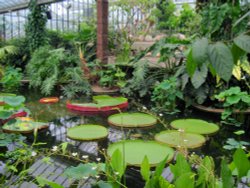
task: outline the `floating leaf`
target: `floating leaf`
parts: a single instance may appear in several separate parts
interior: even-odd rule
[[[179,120],[172,121],[170,124],[173,128],[178,129],[183,129],[185,132],[190,133],[204,134],[207,135],[212,134],[218,131],[219,130],[219,126],[213,123],[210,123],[206,121],[198,119],[177,119]]]
[[[206,141],[204,136],[198,134],[188,133],[181,133],[177,131],[167,130],[165,131],[163,131],[155,135],[155,140],[161,143],[163,143],[168,145],[171,147],[177,147],[194,148],[201,147],[205,142]]]
[[[120,114],[115,114],[108,117],[108,123],[111,125],[122,127],[131,128],[146,127],[151,126],[157,123],[157,119],[153,116],[148,114],[142,113],[118,113]]]
[[[108,134],[108,130],[105,127],[98,125],[84,124],[86,125],[81,125],[70,128],[68,128],[67,133],[67,137],[74,140],[88,141],[89,140],[97,140],[101,139],[106,138]]]
[[[150,166],[155,166],[165,159],[167,156],[167,160],[170,161],[173,157],[174,153],[173,149],[165,145],[158,143],[154,141],[134,140],[126,140],[118,142],[110,145],[109,146],[107,151],[109,156],[113,156],[111,155],[118,149],[121,151],[127,164],[127,165],[134,166],[140,166],[145,156],[147,156]]]

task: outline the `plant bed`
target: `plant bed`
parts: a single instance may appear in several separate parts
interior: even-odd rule
[[[112,155],[116,150],[120,150],[120,151],[124,157],[125,162],[130,166],[140,166],[145,156],[148,158],[150,166],[153,167],[160,163],[162,161],[167,157],[168,157],[168,162],[172,160],[174,155],[174,150],[171,148],[163,144],[154,141],[134,140],[124,140],[110,145],[109,146],[107,150],[108,156],[112,156]]]
[[[202,146],[206,141],[205,137],[201,135],[192,133],[186,133],[184,132],[182,133],[178,131],[170,130],[165,130],[167,131],[163,131],[155,135],[155,140],[161,143],[166,144],[171,147],[175,147],[177,148],[181,147],[188,148],[198,148]]]
[[[218,114],[220,114],[224,112],[224,109],[222,108],[217,108],[209,106],[206,106],[194,103],[195,104],[192,104],[193,107],[201,111],[206,112]],[[233,113],[236,114],[250,114],[250,109],[246,109],[248,110],[241,110],[243,111],[237,110],[233,110]]]
[[[130,128],[143,128],[150,127],[156,124],[157,123],[157,119],[151,115],[143,113],[118,113],[120,114],[116,114],[109,116],[108,121],[109,124],[113,126],[119,127]]]
[[[98,96],[94,96],[93,99],[94,103],[76,103],[68,101],[66,105],[67,108],[71,110],[83,112],[101,112],[99,113],[106,112],[110,112],[115,111],[116,113],[118,109],[123,110],[127,108],[128,106],[128,102],[127,98],[121,97],[113,97],[106,95],[100,95]]]
[[[109,94],[118,93],[120,91],[119,87],[111,87],[113,88],[106,87],[102,87],[99,85],[95,85],[97,84],[91,86],[91,88],[92,92],[96,94]]]
[[[82,141],[92,141],[101,140],[107,137],[108,135],[108,131],[105,127],[98,125],[93,125],[88,124],[84,125],[81,125],[74,127],[68,129],[67,132],[67,137],[73,140]]]

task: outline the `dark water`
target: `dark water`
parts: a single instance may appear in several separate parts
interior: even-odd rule
[[[60,102],[53,104],[40,104],[39,100],[42,96],[33,91],[29,91],[25,90],[27,91],[21,93],[26,97],[26,105],[31,111],[31,116],[36,120],[48,122],[50,126],[48,131],[43,132],[39,137],[39,141],[48,143],[45,147],[50,147],[61,142],[67,141],[71,142],[72,141],[66,138],[66,132],[67,128],[75,126],[81,124],[99,124],[108,127],[110,134],[108,140],[108,144],[112,143],[124,138],[129,139],[136,139],[153,140],[154,134],[166,129],[163,125],[159,124],[150,129],[142,129],[124,130],[122,131],[109,126],[107,122],[107,117],[98,115],[96,116],[87,116],[82,114],[76,113],[69,111],[66,107],[66,103],[67,99],[60,97]],[[206,144],[202,147],[198,149],[192,150],[200,155],[209,155],[214,157],[216,165],[218,164],[222,156],[225,156],[230,159],[232,156],[232,151],[229,151],[222,148],[228,138],[234,138],[237,140],[241,140],[250,141],[249,135],[244,137],[235,135],[233,132],[242,128],[235,128],[234,126],[230,126],[220,125],[220,131],[215,135],[208,137]],[[171,122],[173,119],[182,118],[197,118],[209,121],[215,123],[220,124],[220,119],[219,115],[209,114],[200,112],[194,109],[188,109],[190,110],[185,110],[185,112],[177,116],[164,116],[164,118],[167,122]],[[79,142],[74,142],[74,146],[73,150],[81,152],[87,152]],[[92,143],[86,147],[94,146],[91,152],[95,155],[97,154],[96,147],[96,143]],[[90,98],[83,95],[79,100],[83,102],[89,102]],[[130,105],[128,111],[132,112],[137,110],[134,105]],[[135,187],[140,187],[140,185]]]
[[[107,116],[103,115],[103,116],[98,115],[94,116],[85,115],[74,112],[69,111],[66,107],[66,103],[67,99],[60,97],[60,102],[53,104],[43,104],[39,103],[39,99],[43,96],[33,91],[23,93],[26,98],[26,106],[30,109],[32,117],[37,120],[42,121],[49,122],[50,126],[57,127],[71,127],[82,123],[89,124],[99,124],[104,126],[109,127],[107,121]],[[176,116],[165,116],[164,119],[166,122],[170,122],[174,119],[183,118],[196,118],[206,120],[210,122],[216,123],[220,125],[220,130],[217,134],[209,137],[206,145],[199,149],[195,151],[203,155],[210,155],[217,158],[223,155],[230,157],[231,152],[222,148],[228,138],[234,138],[237,140],[244,140],[249,141],[249,135],[244,137],[235,135],[233,132],[243,128],[237,128],[231,125],[221,125],[220,122],[220,116],[216,114],[211,114],[203,112],[198,111],[194,109],[188,109],[190,110],[185,110],[185,112]],[[142,129],[124,130],[126,138],[133,138],[138,137],[147,140],[152,140],[154,135],[154,134],[166,129],[163,125],[157,124],[154,128],[148,129]],[[88,102],[92,99],[86,96],[83,96],[77,100],[84,102]],[[137,110],[134,105],[130,105],[128,111],[132,112]],[[120,130],[116,129],[115,131],[120,134],[124,134]],[[112,126],[111,130],[115,130]]]

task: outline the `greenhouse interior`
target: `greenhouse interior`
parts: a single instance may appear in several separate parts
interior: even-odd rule
[[[9,188],[186,188],[250,188],[250,0],[7,0],[0,0],[0,187]]]

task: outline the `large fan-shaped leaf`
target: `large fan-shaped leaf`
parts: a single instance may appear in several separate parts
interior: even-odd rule
[[[242,34],[244,35],[241,35],[235,38],[234,41],[234,42],[238,47],[247,52],[250,53],[250,36],[246,35]]]
[[[208,40],[207,38],[203,38],[198,40],[193,44],[192,53],[193,61],[195,61],[198,66],[203,64],[204,63],[208,60],[208,56],[207,52],[208,48]]]
[[[225,44],[221,42],[217,42],[216,44],[209,45],[208,52],[210,61],[217,74],[223,79],[228,82],[231,77],[234,64],[234,62],[232,54],[230,50]]]

